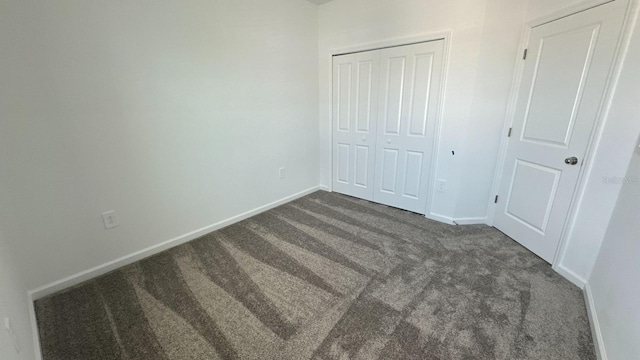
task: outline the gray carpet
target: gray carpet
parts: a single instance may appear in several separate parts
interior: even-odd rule
[[[35,302],[44,359],[454,359],[596,359],[582,292],[553,271],[549,265],[495,229],[485,226],[450,226],[430,221],[419,215],[333,193],[318,192]]]

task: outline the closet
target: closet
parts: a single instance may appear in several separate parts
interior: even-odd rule
[[[333,171],[332,179],[333,191],[419,213],[425,214],[432,168],[432,156],[435,150],[434,145],[442,78],[444,41],[440,40],[341,55],[333,56]]]

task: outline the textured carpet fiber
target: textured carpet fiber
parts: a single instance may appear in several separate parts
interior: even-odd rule
[[[555,273],[550,266],[495,229],[485,226],[450,226],[430,221],[416,214],[336,194],[318,192],[35,302],[44,359],[454,359],[596,359],[581,291]]]

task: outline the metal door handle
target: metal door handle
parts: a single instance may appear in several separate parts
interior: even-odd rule
[[[577,157],[573,156],[575,157],[569,157],[565,159],[565,163],[571,165],[576,165],[578,162],[579,161]]]

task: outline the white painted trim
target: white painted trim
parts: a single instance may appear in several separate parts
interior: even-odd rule
[[[329,174],[328,185],[329,191],[333,192],[334,166],[333,146],[334,138],[334,84],[333,82],[334,78],[333,57],[335,54],[332,49],[328,55],[330,66],[328,73],[329,81],[328,80],[329,88],[329,114],[328,118],[329,122]],[[323,121],[319,116],[319,133],[322,132]],[[319,114],[321,111],[321,106],[319,103]],[[321,98],[320,92],[323,90],[321,88],[318,96]],[[319,67],[317,71],[321,72]],[[324,167],[324,164],[320,165]]]
[[[407,45],[415,43],[450,39],[452,31],[450,30],[445,30],[443,31],[411,36],[392,38],[371,42],[331,49],[329,51],[331,56],[374,50],[383,48]]]
[[[430,213],[425,215],[426,218],[443,223],[451,225],[455,225],[454,220],[453,218],[438,214],[432,213]]]
[[[468,217],[464,218],[454,218],[452,222],[456,225],[470,225],[487,224],[487,217]]]
[[[436,32],[415,35],[413,36],[393,38],[345,47],[329,49],[329,57],[356,52],[368,51],[382,48],[400,46],[423,42],[443,40],[442,80],[440,84],[437,117],[434,130],[434,138],[432,155],[428,178],[429,179],[426,206],[425,210],[426,216],[437,221],[453,224],[453,220],[447,216],[445,221],[435,219],[442,218],[440,215],[431,213],[431,208],[436,179],[437,169],[437,160],[439,155],[439,151],[444,113],[445,96],[448,80],[448,71],[451,55],[451,42],[453,31],[449,29]],[[330,120],[330,153],[331,165],[329,171],[330,176],[329,183],[329,189],[332,190],[333,182],[333,150],[333,76],[331,76],[330,85],[331,83]],[[329,73],[333,74],[332,66]]]
[[[29,295],[32,300],[36,300],[43,297],[91,279],[142,259],[197,238],[208,233],[227,226],[286,203],[301,197],[322,189],[319,185],[300,192],[299,192],[281,199],[218,222],[179,236],[114,260],[45,285],[29,291]]]
[[[585,0],[578,3],[570,5],[564,8],[558,10],[546,15],[536,18],[527,21],[527,25],[532,28],[538,26],[581,12],[608,3],[615,1],[627,1],[625,0]]]
[[[27,298],[29,313],[33,343],[34,351],[36,360],[42,360],[42,356],[41,349],[39,334],[37,323],[34,300],[31,292],[27,292]]]
[[[567,268],[564,265],[560,264],[552,269],[556,270],[555,271],[571,282],[575,285],[582,289],[583,289],[586,283],[586,279],[577,274],[573,271]]]
[[[332,191],[329,186],[321,185],[319,187],[318,185],[318,190],[329,192],[333,192]]]
[[[595,346],[596,354],[598,360],[608,360],[606,349],[596,310],[595,303],[591,289],[588,281],[585,285],[583,292],[590,324],[593,340]]]
[[[443,61],[442,70],[442,79],[440,89],[440,94],[438,104],[438,113],[435,125],[434,134],[434,138],[429,178],[429,183],[427,184],[428,190],[425,212],[426,214],[437,215],[432,212],[433,199],[438,170],[438,160],[440,153],[440,142],[441,142],[444,117],[444,111],[446,100],[446,90],[448,85],[449,71],[451,55],[451,43],[453,34],[451,30],[441,33],[444,37]]]
[[[487,217],[476,217],[456,218],[452,218],[444,215],[431,213],[424,216],[427,217],[425,218],[443,223],[451,225],[468,225],[487,224]]]

